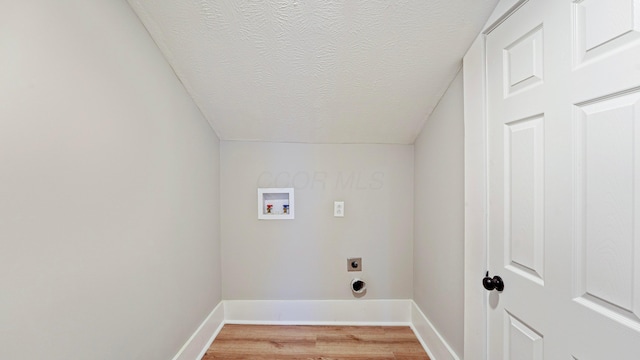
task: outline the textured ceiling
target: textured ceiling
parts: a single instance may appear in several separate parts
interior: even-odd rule
[[[128,0],[201,110],[221,139],[321,143],[412,143],[448,85],[461,66],[461,59],[496,4],[498,0],[324,0]]]

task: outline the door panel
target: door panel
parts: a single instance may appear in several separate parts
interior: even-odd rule
[[[637,163],[640,159],[639,130],[640,92],[633,92],[576,106],[576,129],[578,147],[576,163],[578,168],[576,179],[576,207],[577,219],[576,234],[578,301],[595,309],[628,318],[637,322],[640,308],[640,282],[633,279],[640,279],[638,254],[633,252],[640,249],[635,229],[639,229],[640,211],[637,185],[640,180]]]
[[[505,221],[505,250],[507,269],[541,285],[544,283],[544,231],[543,226],[544,210],[543,206],[544,180],[543,172],[544,166],[544,118],[541,114],[533,117],[505,124],[504,145],[505,163]]]
[[[575,41],[575,63],[579,64],[588,61],[626,45],[640,38],[640,6],[636,0],[578,0],[574,2]]]
[[[543,354],[544,340],[542,335],[509,313],[505,313],[505,318],[505,346],[505,354],[508,354],[508,359],[513,360],[543,360]]]
[[[542,25],[535,28],[505,48],[503,61],[505,74],[505,82],[504,86],[505,92],[505,97],[543,82],[543,36]]]
[[[488,312],[488,359],[567,359],[584,360],[607,359],[639,359],[640,348],[640,0],[530,0],[487,35],[486,41],[489,166],[489,227],[488,270],[504,279],[505,291],[490,293]]]

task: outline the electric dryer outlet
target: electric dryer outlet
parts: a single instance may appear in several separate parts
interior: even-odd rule
[[[348,258],[347,261],[347,269],[349,272],[358,271],[362,271],[362,258],[358,257],[360,258]]]

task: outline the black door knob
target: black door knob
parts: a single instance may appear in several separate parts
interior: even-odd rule
[[[504,283],[500,276],[494,276],[493,278],[489,277],[489,272],[487,271],[485,276],[482,281],[483,285],[484,288],[489,291],[496,290],[500,292],[504,290]]]

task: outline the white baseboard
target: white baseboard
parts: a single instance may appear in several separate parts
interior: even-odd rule
[[[225,305],[225,323],[280,324],[296,325],[300,324],[311,325],[410,325],[411,317],[411,300],[272,300],[226,300]]]
[[[219,332],[225,324],[322,325],[399,326],[410,326],[418,339],[432,360],[461,360],[459,358],[418,307],[413,300],[251,300],[224,300],[208,316],[183,347],[172,360],[198,360],[202,358]]]
[[[411,300],[411,326],[416,335],[432,360],[461,360],[420,309],[415,302]]]
[[[224,302],[220,302],[202,323],[181,349],[174,357],[173,360],[197,360],[201,359],[217,335],[224,325]]]

